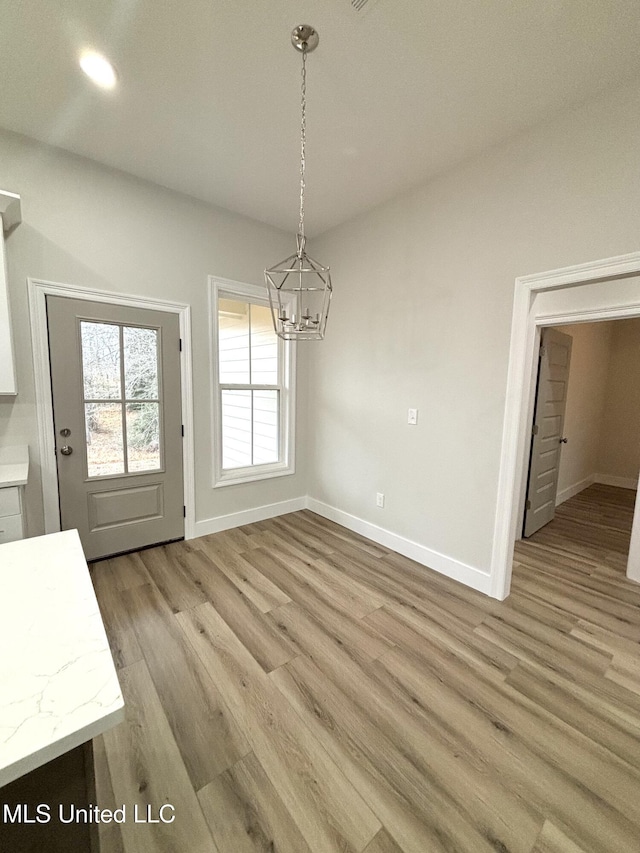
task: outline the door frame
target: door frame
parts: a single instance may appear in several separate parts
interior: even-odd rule
[[[185,539],[195,538],[195,484],[194,461],[192,358],[191,337],[191,309],[188,304],[141,296],[136,296],[37,279],[27,278],[27,284],[31,325],[39,453],[42,483],[45,534],[60,531],[59,491],[50,371],[49,341],[45,298],[50,295],[166,312],[178,315],[182,347],[181,368],[181,409],[184,428],[183,455],[183,487],[185,508]]]
[[[504,419],[491,566],[491,595],[501,600],[509,595],[515,541],[518,537],[518,524],[523,512],[528,428],[532,418],[537,355],[542,327],[627,318],[640,316],[640,301],[623,302],[613,298],[599,308],[590,310],[568,310],[555,314],[546,314],[535,307],[535,296],[540,292],[583,287],[608,280],[619,280],[640,275],[640,251],[625,255],[516,278],[515,285]],[[637,500],[629,562],[640,556],[640,513]],[[640,581],[634,570],[629,576]]]

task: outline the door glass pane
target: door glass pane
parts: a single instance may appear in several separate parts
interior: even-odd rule
[[[272,391],[253,391],[253,464],[257,465],[278,462],[278,391]]]
[[[251,416],[251,390],[222,390],[222,439],[223,457],[222,464],[224,469],[247,466],[251,465],[252,459]]]
[[[158,363],[157,330],[137,327],[123,327],[125,387],[125,398],[130,399],[158,399]]]
[[[160,463],[159,403],[145,402],[143,403],[127,403],[126,408],[127,440],[128,468],[129,472],[135,472],[160,469]]]
[[[250,312],[251,318],[251,384],[276,385],[278,380],[278,340],[273,327],[271,312],[268,307],[252,304]]]
[[[226,384],[245,384],[250,382],[249,346],[249,303],[229,299],[221,298],[218,304],[219,371],[220,382]]]
[[[119,399],[121,395],[119,327],[111,324],[81,321],[82,362],[85,399]]]
[[[122,427],[122,403],[85,403],[85,420],[88,470],[88,476],[93,477],[125,473]]]

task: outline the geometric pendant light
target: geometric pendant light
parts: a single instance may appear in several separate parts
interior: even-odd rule
[[[280,337],[286,340],[318,340],[324,337],[332,290],[330,269],[311,258],[305,251],[304,208],[306,156],[306,58],[319,44],[319,35],[310,25],[300,25],[293,30],[291,40],[294,47],[302,53],[300,177],[300,211],[295,253],[264,272],[275,332]]]

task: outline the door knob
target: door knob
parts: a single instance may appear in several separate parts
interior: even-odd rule
[[[65,456],[69,456],[73,453],[73,449],[70,445],[65,445],[60,449],[60,453]]]
[[[564,444],[568,443],[568,438],[564,437],[559,440],[559,443],[563,443]]]

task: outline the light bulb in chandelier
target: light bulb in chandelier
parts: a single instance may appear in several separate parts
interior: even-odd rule
[[[332,290],[330,269],[307,255],[304,225],[304,209],[306,161],[306,58],[319,44],[319,35],[310,25],[300,25],[293,30],[291,40],[294,47],[302,53],[300,175],[300,210],[296,253],[264,271],[275,332],[280,337],[286,340],[316,340],[324,338]]]

